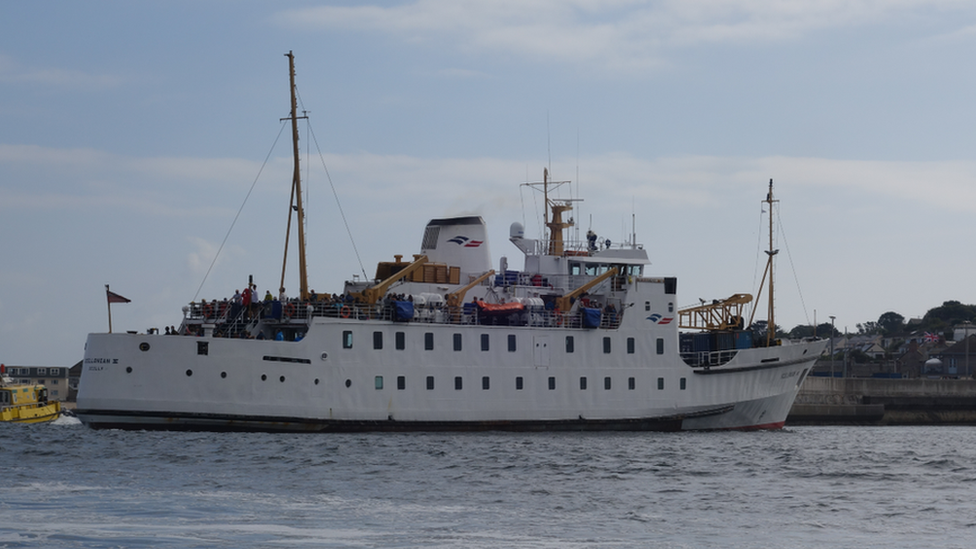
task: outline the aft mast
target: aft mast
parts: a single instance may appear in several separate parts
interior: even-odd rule
[[[768,304],[768,314],[766,340],[766,347],[775,344],[774,299],[773,266],[773,258],[779,251],[773,248],[773,204],[779,201],[773,198],[773,180],[770,178],[769,189],[766,199],[763,201],[767,206],[769,210],[769,249],[764,252],[768,255],[767,263],[757,296],[757,300],[761,296],[763,286],[767,278],[769,279]],[[750,318],[750,327],[752,324],[752,318]],[[755,309],[753,309],[753,318],[755,314]]]
[[[298,119],[308,116],[297,117],[297,99],[295,81],[294,54],[290,51],[285,56],[289,58],[291,112],[290,117],[292,129],[294,164],[292,188],[285,242],[281,281],[279,291],[284,291],[284,283],[292,216],[293,212],[297,213],[297,222],[299,257],[300,298],[304,301],[308,299],[308,291],[304,229],[304,212],[302,200],[300,169],[300,156],[298,142]]]
[[[768,255],[768,261],[767,268],[769,275],[768,310],[767,346],[771,345],[775,339],[774,304],[774,296],[773,257],[779,252],[773,248],[773,204],[778,201],[773,199],[773,180],[770,179],[768,192],[766,202],[769,208],[769,248],[766,252]]]

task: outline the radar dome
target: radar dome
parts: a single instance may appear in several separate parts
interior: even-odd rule
[[[518,222],[513,222],[510,227],[510,239],[520,239],[524,238],[524,228],[522,224]]]

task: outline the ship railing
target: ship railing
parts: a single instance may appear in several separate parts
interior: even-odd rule
[[[680,355],[684,362],[690,366],[695,367],[707,367],[720,366],[729,362],[737,355],[737,349],[727,349],[729,350],[709,351],[699,351],[681,352]]]
[[[199,304],[191,304],[186,317],[194,324],[213,323],[219,332],[228,335],[236,335],[250,323],[257,321],[291,324],[301,323],[306,324],[313,318],[318,317],[360,320],[374,320],[420,324],[485,325],[550,327],[575,329],[592,328],[597,326],[584,326],[580,314],[533,306],[509,315],[488,315],[471,306],[449,307],[443,304],[425,305],[415,305],[413,316],[408,319],[398,318],[392,303],[370,305],[361,303],[328,301],[302,302],[296,300],[287,302],[274,311],[264,303],[258,303],[254,312],[242,307],[230,307],[219,310]],[[598,328],[603,329],[618,329],[622,314],[614,311],[602,314]]]

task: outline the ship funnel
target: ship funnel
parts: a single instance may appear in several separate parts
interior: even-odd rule
[[[442,263],[460,268],[462,274],[481,274],[491,269],[491,257],[488,242],[486,224],[480,216],[431,219],[426,228],[420,252],[427,256],[430,263]]]

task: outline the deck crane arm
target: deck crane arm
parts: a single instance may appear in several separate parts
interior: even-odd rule
[[[395,283],[423,266],[428,260],[427,256],[421,255],[408,265],[401,270],[375,285],[368,288],[357,294],[353,294],[354,297],[359,297],[366,303],[370,305],[376,304],[385,294],[388,289]]]
[[[460,307],[465,298],[466,292],[486,279],[496,272],[493,270],[489,270],[466,285],[446,295],[445,301],[448,307]]]
[[[555,300],[557,308],[564,312],[568,312],[572,306],[573,300],[598,284],[618,273],[618,269],[614,267],[585,284],[566,294],[560,297]]]

